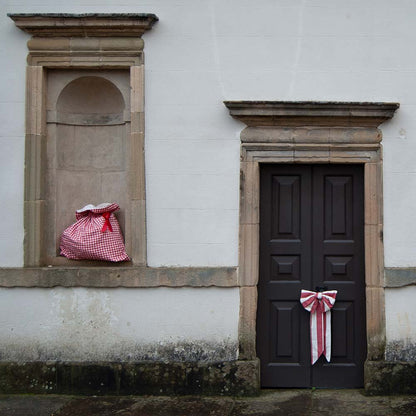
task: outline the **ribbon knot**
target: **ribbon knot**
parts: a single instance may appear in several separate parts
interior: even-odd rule
[[[321,292],[315,292],[302,289],[300,301],[304,308],[311,313],[310,318],[311,355],[311,360],[312,366],[323,353],[329,363],[331,356],[331,314],[330,310],[334,305],[337,293],[337,290]]]
[[[101,215],[104,217],[105,221],[105,222],[101,230],[101,232],[105,232],[108,228],[111,233],[113,230],[110,221],[111,212],[105,212]]]

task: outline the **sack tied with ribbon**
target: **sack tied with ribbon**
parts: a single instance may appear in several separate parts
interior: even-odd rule
[[[334,305],[337,293],[336,290],[320,292],[315,292],[302,289],[300,301],[304,308],[311,313],[310,318],[311,357],[312,366],[323,353],[329,363],[330,362],[331,356],[331,312],[330,310]]]
[[[96,206],[90,204],[76,211],[76,217],[77,221],[66,229],[64,231],[61,237],[60,246],[60,254],[70,259],[81,260],[81,259],[110,261],[115,262],[126,261],[130,260],[126,252],[122,234],[119,224],[114,214],[119,208],[118,203],[103,203]]]

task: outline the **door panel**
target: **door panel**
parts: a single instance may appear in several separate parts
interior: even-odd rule
[[[363,226],[363,167],[359,165],[261,165],[260,214],[260,275],[258,289],[257,350],[261,363],[261,379],[263,387],[360,387],[363,383],[363,365],[366,354],[364,259]],[[315,286],[326,286],[330,289],[338,290],[337,300],[332,311],[332,358],[329,364],[322,356],[313,367],[310,363],[309,313],[302,308],[299,301],[301,289],[315,290]]]

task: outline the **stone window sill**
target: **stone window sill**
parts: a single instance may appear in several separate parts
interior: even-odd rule
[[[0,268],[0,287],[36,287],[40,288],[63,287],[118,288],[116,287],[134,288],[169,287],[207,287],[211,286],[222,287],[233,287],[238,286],[237,273],[237,267],[163,267],[159,268],[130,266],[130,267],[112,265],[111,267],[54,267],[6,268]]]

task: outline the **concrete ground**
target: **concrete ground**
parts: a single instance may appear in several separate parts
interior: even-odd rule
[[[324,415],[339,416],[372,415],[382,416],[387,415],[416,415],[416,396],[364,396],[360,390],[277,390],[273,391],[263,391],[259,397],[249,398],[216,397],[198,396],[169,397],[155,396],[122,396],[90,397],[47,395],[0,395],[0,416],[125,416],[243,416],[250,415],[267,416]]]

